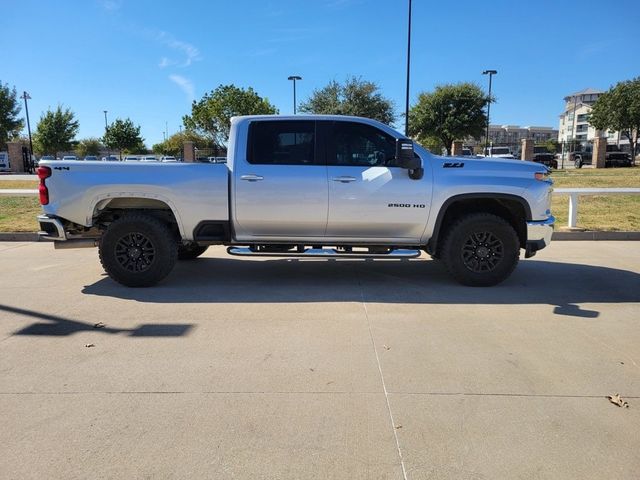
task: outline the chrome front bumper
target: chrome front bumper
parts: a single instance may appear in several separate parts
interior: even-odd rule
[[[526,256],[529,257],[534,255],[539,250],[544,248],[550,244],[554,228],[555,217],[551,216],[545,220],[539,221],[527,221],[527,231]]]

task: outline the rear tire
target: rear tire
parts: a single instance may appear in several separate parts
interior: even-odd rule
[[[195,259],[204,253],[208,248],[208,246],[188,245],[190,246],[180,245],[179,244],[177,256],[178,260],[191,260]]]
[[[484,213],[476,213],[464,216],[450,226],[443,241],[442,258],[448,271],[459,283],[469,286],[490,286],[498,284],[510,276],[519,261],[520,242],[517,234],[513,227],[503,218],[492,214]]]
[[[174,267],[177,256],[177,246],[175,238],[167,225],[156,218],[152,216],[141,214],[128,214],[111,223],[100,239],[99,248],[99,255],[102,266],[111,278],[120,284],[131,287],[146,287],[154,285],[166,277]]]

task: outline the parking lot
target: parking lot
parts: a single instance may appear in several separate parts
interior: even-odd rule
[[[159,287],[148,289],[128,289],[112,282],[101,269],[95,249],[55,251],[45,243],[0,243],[0,477],[21,479],[72,478],[396,479],[639,478],[640,462],[640,242],[556,242],[533,259],[523,260],[512,277],[500,286],[480,290],[454,284],[441,265],[428,259],[371,261],[347,260],[240,259],[227,256],[222,248],[212,248],[199,260],[181,263]],[[618,408],[605,397],[620,392],[631,408]]]

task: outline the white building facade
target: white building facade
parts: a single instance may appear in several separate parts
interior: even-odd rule
[[[594,127],[589,124],[589,117],[593,105],[600,96],[606,92],[590,88],[588,88],[564,97],[565,105],[563,113],[559,117],[558,143],[565,144],[579,143],[583,145],[592,141],[599,133]],[[606,131],[607,142],[611,144],[624,145],[628,145],[628,139],[619,132]]]

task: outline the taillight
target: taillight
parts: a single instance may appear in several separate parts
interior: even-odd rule
[[[45,184],[45,179],[51,177],[51,168],[46,166],[39,166],[36,170],[38,177],[40,181],[39,188],[39,199],[41,205],[47,205],[49,202],[49,193],[47,188]]]

